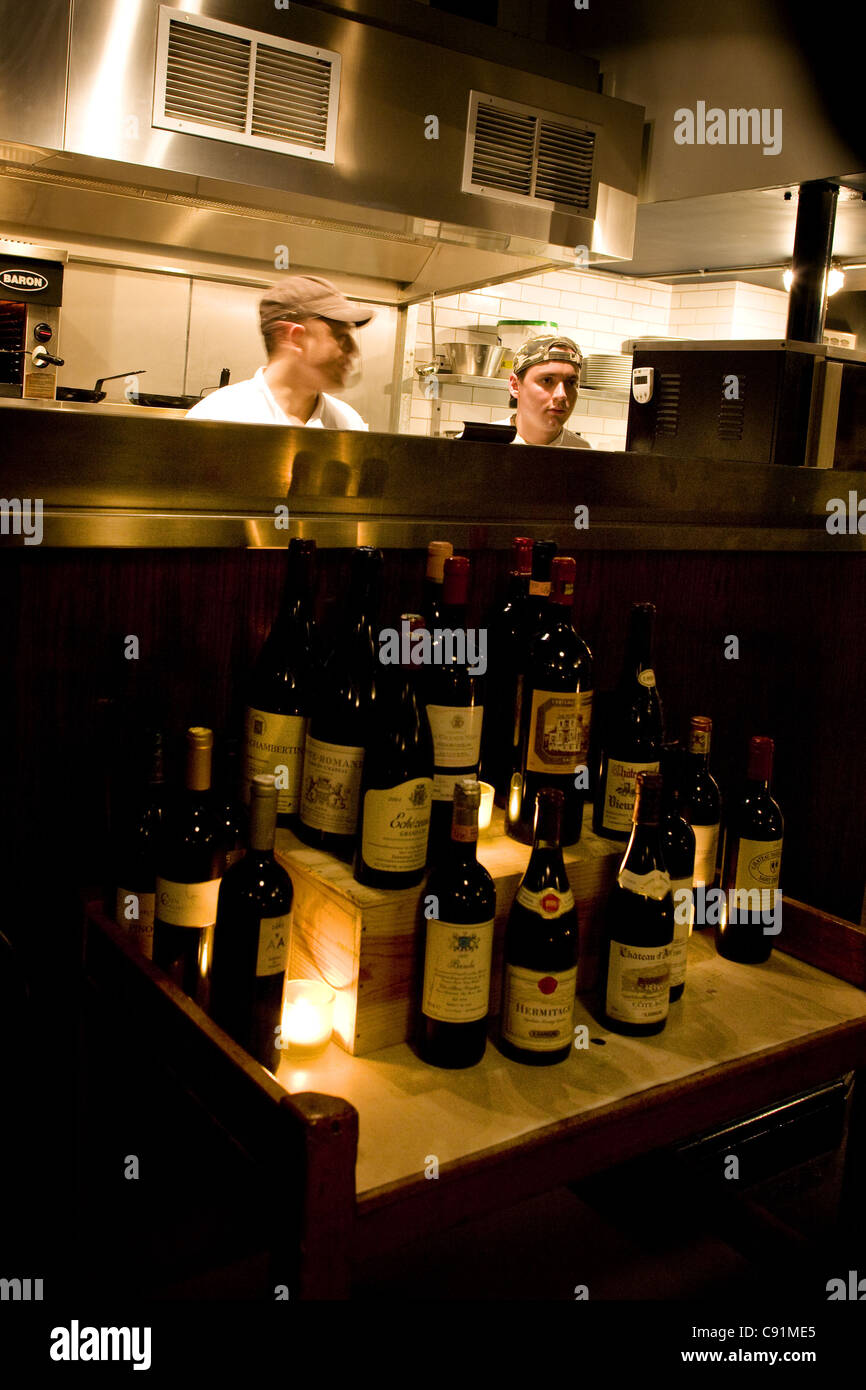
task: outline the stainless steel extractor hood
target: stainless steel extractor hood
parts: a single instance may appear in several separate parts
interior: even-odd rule
[[[20,38],[0,103],[0,218],[9,226],[28,216],[32,229],[62,228],[82,236],[96,225],[103,238],[273,264],[280,245],[293,266],[314,265],[398,283],[403,300],[559,264],[627,261],[633,249],[644,108],[585,89],[301,4],[279,9],[242,0],[171,7],[154,0],[51,0],[32,13],[0,0],[0,12]],[[25,98],[37,77],[47,100],[40,105]],[[67,25],[68,53],[57,41]],[[20,39],[30,26],[32,45]]]

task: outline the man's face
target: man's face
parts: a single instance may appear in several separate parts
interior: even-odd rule
[[[326,391],[343,387],[358,358],[358,346],[355,334],[355,325],[321,318],[308,318],[283,340],[299,353],[298,367],[306,383],[313,389]]]
[[[531,366],[519,377],[512,374],[510,378],[510,388],[517,401],[517,429],[522,438],[532,443],[547,443],[558,435],[574,409],[578,393],[579,374],[573,363],[550,361]]]

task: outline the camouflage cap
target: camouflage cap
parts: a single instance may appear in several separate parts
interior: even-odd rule
[[[514,355],[513,371],[517,376],[531,366],[550,361],[571,362],[580,371],[583,360],[581,350],[573,340],[560,336],[545,336],[532,338],[524,342]]]

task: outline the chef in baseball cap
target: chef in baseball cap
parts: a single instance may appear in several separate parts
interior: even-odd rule
[[[330,281],[315,276],[294,276],[283,279],[266,291],[259,304],[260,324],[268,359],[252,378],[223,387],[204,398],[189,411],[186,418],[364,430],[369,427],[352,407],[327,392],[343,388],[357,360],[358,348],[355,330],[369,322],[374,315],[347,300]]]
[[[579,346],[570,337],[546,336],[529,339],[516,352],[509,382],[515,413],[498,423],[515,425],[517,433],[512,443],[579,448],[592,448],[579,434],[564,428],[577,400],[579,379],[583,358]]]

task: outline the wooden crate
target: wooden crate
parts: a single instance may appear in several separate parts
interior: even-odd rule
[[[307,848],[290,831],[277,831],[276,855],[289,873],[294,887],[293,918],[288,978],[322,978],[336,990],[335,1037],[352,1055],[364,1055],[409,1039],[415,1028],[419,995],[425,885],[405,891],[374,890],[357,883],[349,866],[322,852]],[[596,985],[602,911],[624,851],[624,844],[596,837],[591,830],[591,807],[587,807],[579,845],[564,851],[567,872],[576,899],[580,929],[579,991],[588,992]],[[496,882],[496,916],[490,1010],[498,1012],[501,984],[503,939],[507,916],[531,850],[504,835],[502,811],[495,809],[492,826],[479,840],[478,857]]]

